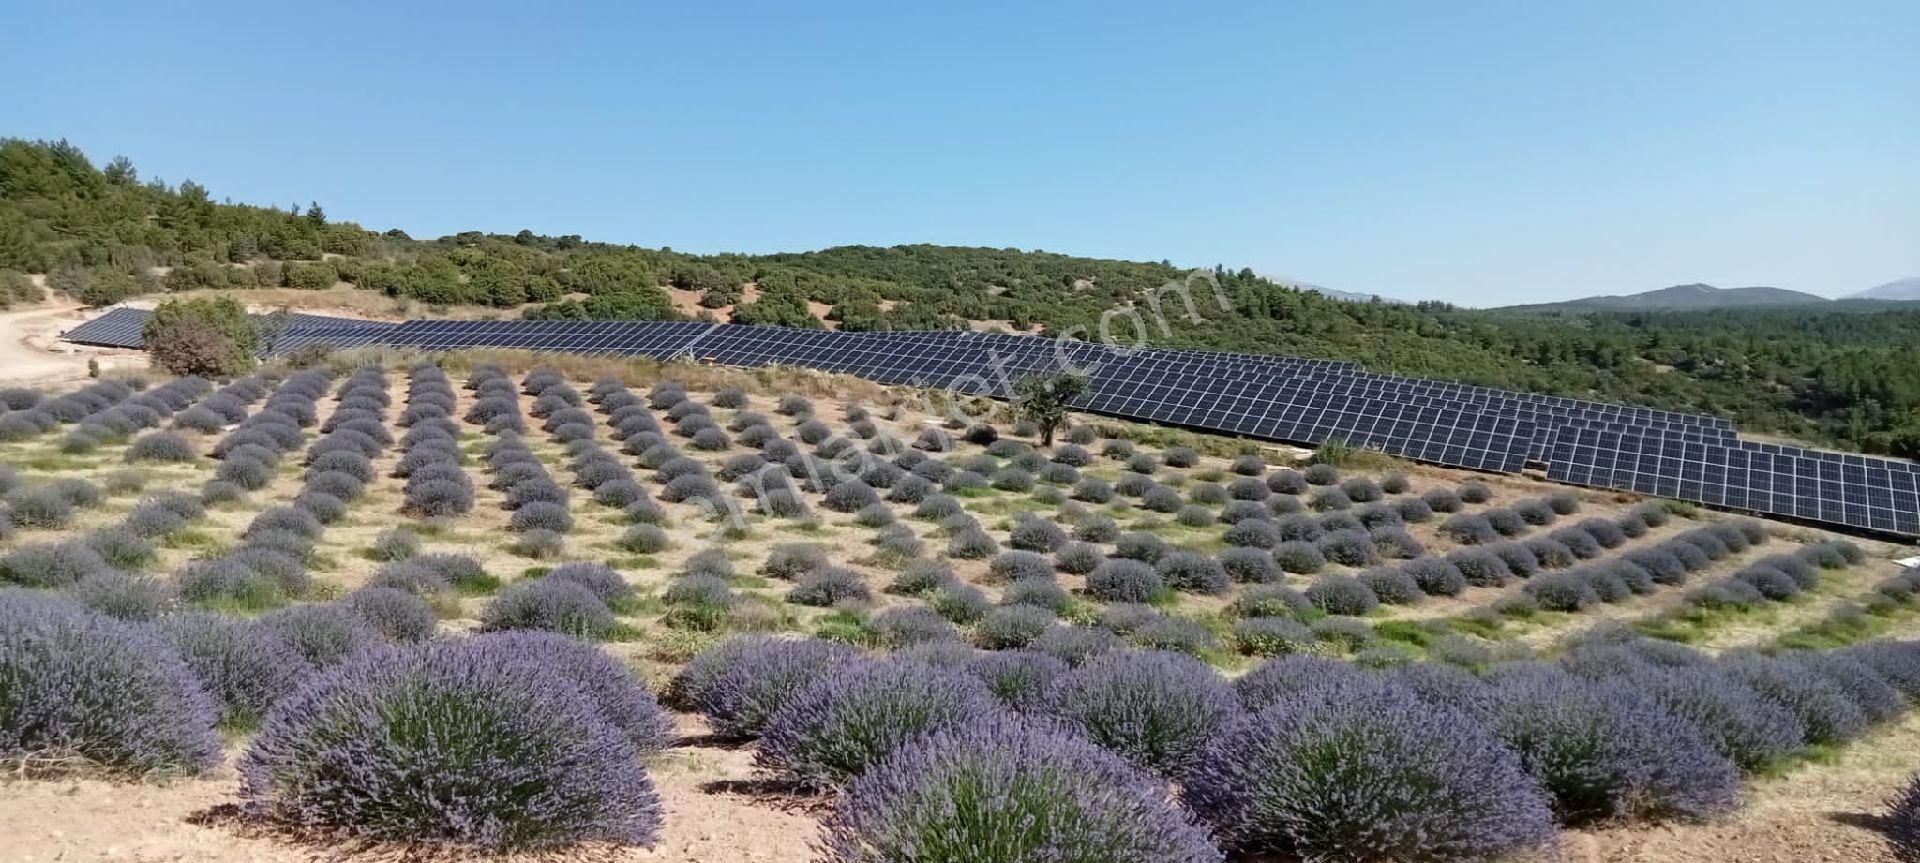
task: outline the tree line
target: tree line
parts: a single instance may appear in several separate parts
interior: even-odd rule
[[[1190,275],[1172,264],[1083,258],[1035,250],[935,246],[847,247],[777,255],[703,254],[586,241],[580,237],[468,232],[426,241],[331,219],[318,202],[278,207],[217,201],[198,183],[142,179],[131,162],[119,157],[101,167],[68,142],[0,141],[0,303],[35,300],[38,290],[25,274],[43,275],[49,288],[101,306],[141,293],[213,289],[352,287],[437,307],[481,304],[538,318],[671,319],[682,317],[855,331],[956,328],[980,321],[1084,338],[1106,329],[1131,340],[1135,309],[1152,344],[1345,359],[1378,371],[1726,416],[1743,427],[1873,452],[1920,457],[1920,352],[1912,351],[1920,304],[1640,313],[1523,314],[1462,309],[1442,303],[1347,302],[1273,282],[1245,269],[1216,268],[1192,286],[1196,322],[1176,295],[1158,292]],[[669,289],[694,293],[696,307],[682,314]]]

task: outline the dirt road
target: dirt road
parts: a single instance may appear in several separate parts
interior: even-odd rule
[[[97,359],[103,370],[145,368],[146,356],[138,351],[93,348],[59,342],[59,333],[101,313],[97,310],[88,310],[71,301],[61,301],[0,313],[0,380],[8,384],[43,384],[81,379],[87,376],[89,359]]]

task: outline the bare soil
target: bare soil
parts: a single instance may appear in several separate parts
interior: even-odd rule
[[[0,380],[9,385],[49,385],[87,378],[89,360],[97,360],[103,371],[147,368],[147,360],[144,352],[87,347],[59,341],[59,334],[105,311],[88,309],[70,300],[62,299],[0,313]]]

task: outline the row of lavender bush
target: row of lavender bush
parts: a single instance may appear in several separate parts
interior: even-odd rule
[[[76,454],[91,453],[103,445],[124,442],[137,432],[158,427],[177,412],[183,410],[213,387],[209,382],[195,376],[174,379],[131,396],[107,408],[88,415],[62,439],[62,452]]]
[[[43,557],[34,569],[43,574],[40,586],[57,586],[63,581],[69,594],[84,605],[122,619],[151,620],[175,610],[179,599],[173,583],[142,573],[159,557],[155,541],[184,530],[205,516],[205,507],[197,496],[181,491],[164,491],[137,502],[119,522],[90,531],[58,547],[36,549]],[[226,385],[175,415],[175,426],[198,424],[197,413],[215,417],[219,427],[244,420],[253,404],[266,394],[265,385],[256,378],[242,378]],[[127,461],[185,462],[201,457],[193,442],[176,432],[155,430],[135,439],[126,452]]]
[[[496,367],[477,367],[467,381],[478,396],[466,419],[485,423],[495,436],[484,451],[493,474],[490,485],[504,493],[504,506],[513,512],[508,525],[525,542],[551,541],[557,547],[560,535],[573,528],[566,489],[555,481],[545,467],[519,437],[525,429],[518,402],[519,392],[511,378]],[[536,374],[527,376],[528,391],[565,382]],[[554,391],[554,399],[571,389]]]
[[[374,479],[373,462],[393,440],[384,420],[390,402],[384,373],[376,368],[364,368],[351,373],[339,388],[337,406],[320,427],[320,434],[306,450],[306,472],[301,489],[289,504],[260,510],[243,531],[240,544],[223,555],[192,560],[174,573],[181,597],[197,603],[254,608],[274,607],[306,595],[313,585],[308,567],[314,546],[328,526],[344,518],[350,503],[365,494],[365,485]],[[283,451],[290,451],[304,439],[297,426],[318,401],[315,391],[324,392],[327,377],[308,377],[294,390],[281,389],[304,400],[304,410],[283,399],[284,411],[264,410],[251,421],[216,447],[223,457],[217,475],[247,491],[263,490],[272,480]]]
[[[400,442],[402,453],[391,474],[405,481],[403,489],[404,510],[411,516],[429,519],[453,518],[471,512],[475,502],[475,488],[461,461],[458,427],[452,418],[456,403],[456,394],[444,370],[430,363],[420,363],[412,367],[406,405],[397,423],[406,430]]]
[[[145,382],[137,378],[125,381],[101,380],[76,391],[56,396],[48,396],[36,390],[25,388],[11,388],[0,394],[0,405],[7,407],[0,415],[0,443],[25,440],[53,430],[63,424],[75,424],[111,409],[132,397]]]
[[[240,760],[242,808],[254,817],[413,844],[442,842],[493,849],[535,848],[580,841],[653,844],[660,826],[660,805],[641,760],[672,742],[671,721],[628,670],[595,648],[547,633],[511,633],[386,645],[338,604],[311,607],[339,611],[348,625],[334,634],[352,642],[322,661],[308,661],[270,624],[202,614],[169,615],[152,624],[125,621],[90,611],[60,596],[0,590],[0,678],[10,681],[0,720],[0,756],[30,776],[58,775],[82,768],[128,778],[203,774],[223,762],[219,726],[246,711],[266,717]]]
[[[16,549],[0,559],[0,580],[38,587],[70,587],[89,580],[88,590],[111,596],[127,593],[141,602],[160,601],[166,590],[130,573],[151,563],[157,553],[149,541],[179,528],[203,513],[198,501],[168,493],[137,505],[120,524],[91,531],[79,538],[33,544]],[[9,539],[15,526],[57,530],[71,524],[76,510],[101,505],[108,491],[83,478],[68,477],[29,487],[11,467],[0,468],[0,493],[6,496],[4,517],[0,517],[0,539]],[[152,399],[141,404],[123,403],[107,411],[126,413],[138,427],[148,427],[173,414],[176,406],[187,408],[188,394],[205,388],[205,381],[185,379],[181,386],[164,385],[134,398]],[[127,458],[133,461],[147,460],[157,448],[182,449],[190,460],[199,456],[184,438],[155,445],[154,436],[172,433],[151,431],[128,447]],[[259,383],[243,379],[206,398],[209,402],[224,393],[239,403],[243,417],[247,403],[259,397]],[[126,485],[126,491],[137,491],[143,481],[137,474],[109,476],[108,486]],[[178,452],[160,460],[178,461]]]
[[[1221,859],[1223,850],[1315,859],[1490,859],[1548,845],[1558,824],[1703,818],[1736,805],[1742,772],[1767,769],[1813,746],[1843,743],[1902,713],[1920,693],[1920,645],[1882,642],[1842,651],[1712,659],[1669,643],[1611,638],[1580,645],[1558,664],[1506,663],[1478,676],[1453,666],[1422,663],[1375,672],[1317,657],[1284,657],[1230,684],[1198,661],[1171,654],[1108,650],[1073,666],[1050,655],[1022,650],[980,654],[952,641],[924,643],[889,660],[872,660],[841,644],[751,637],[728,642],[693,661],[669,689],[674,704],[703,712],[720,734],[759,739],[758,764],[797,781],[844,790],[825,841],[837,860],[895,859],[909,849],[982,847],[1011,840],[1036,859]],[[1169,782],[1178,784],[1181,807],[1166,802]],[[1048,820],[1049,832],[1022,831],[1034,819]],[[1103,857],[1073,856],[1090,847]]]

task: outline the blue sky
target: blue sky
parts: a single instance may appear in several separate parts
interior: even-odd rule
[[[126,153],[147,176],[194,180],[231,199],[257,203],[321,201],[331,216],[426,237],[467,229],[544,232],[697,251],[790,251],[844,244],[933,243],[1016,247],[1197,265],[1226,264],[1351,290],[1487,305],[1644,290],[1685,282],[1776,285],[1837,296],[1920,271],[1920,4],[1719,2],[976,3],[386,4],[66,3],[10,3],[8,49],[0,58],[0,135],[70,138],[100,160]]]

